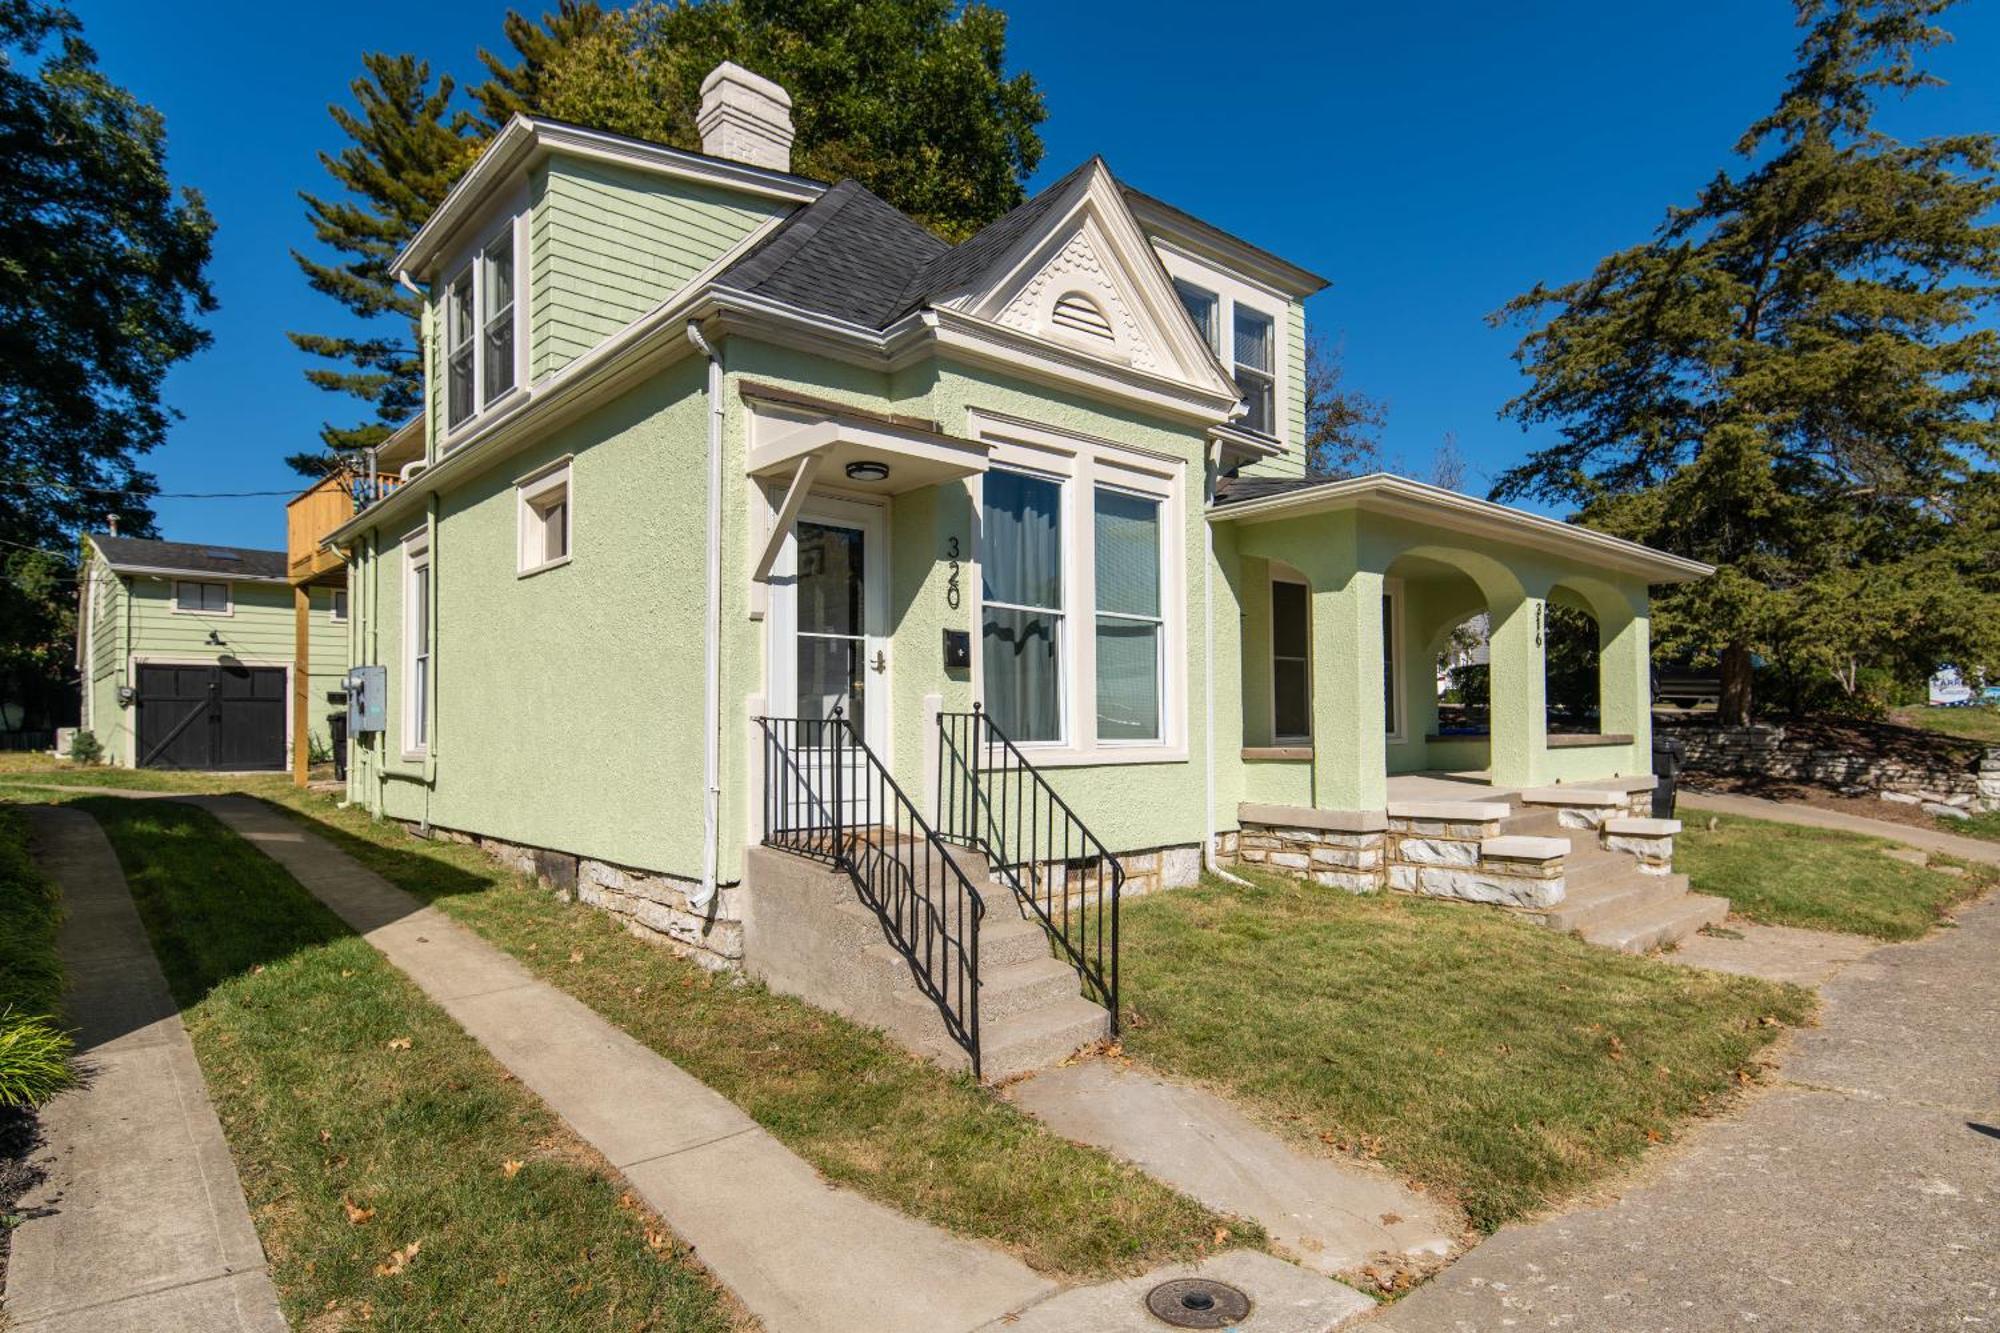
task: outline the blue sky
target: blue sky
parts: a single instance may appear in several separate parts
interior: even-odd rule
[[[1350,383],[1388,402],[1387,450],[1421,469],[1444,433],[1455,432],[1476,492],[1535,442],[1495,414],[1522,382],[1510,357],[1517,332],[1488,328],[1484,316],[1535,281],[1580,277],[1602,253],[1638,241],[1721,166],[1742,129],[1771,106],[1797,37],[1785,0],[1595,0],[1387,4],[1080,4],[1073,0],[1009,2],[1011,63],[1036,75],[1049,104],[1043,184],[1095,151],[1134,184],[1332,279],[1308,318],[1343,344]],[[315,153],[340,146],[325,107],[346,96],[364,50],[410,50],[465,78],[477,77],[475,48],[499,44],[502,4],[470,0],[348,0],[340,5],[73,0],[107,72],[166,114],[173,179],[202,189],[216,218],[214,346],[170,375],[166,396],[184,416],[149,462],[166,492],[277,489],[297,484],[281,458],[310,444],[322,419],[351,419],[352,407],[306,384],[286,329],[338,329],[342,312],[307,288],[287,252],[312,243],[297,192],[328,187]],[[1959,40],[1933,63],[1950,86],[1888,109],[1882,126],[1903,137],[2000,127],[2000,6],[1973,4],[1947,17]],[[278,500],[160,500],[161,532],[171,539],[282,546]]]

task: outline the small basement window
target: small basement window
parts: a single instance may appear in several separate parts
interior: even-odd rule
[[[519,483],[519,573],[528,574],[566,562],[570,558],[572,513],[569,459],[565,459],[558,465]]]
[[[331,590],[330,619],[336,622],[345,622],[348,618],[348,589],[341,588]]]
[[[179,580],[174,583],[174,612],[229,615],[232,611],[229,584],[224,582],[203,582]]]

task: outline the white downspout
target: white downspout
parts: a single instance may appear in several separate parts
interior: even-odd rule
[[[707,615],[705,619],[704,768],[704,817],[701,882],[696,894],[689,897],[689,907],[700,914],[713,900],[717,886],[719,824],[721,699],[720,678],[720,648],[722,615],[721,514],[722,497],[723,369],[720,355],[701,332],[698,322],[690,319],[686,327],[687,338],[707,360],[707,395],[710,410],[707,439]]]
[[[1231,883],[1251,888],[1247,881],[1222,868],[1215,853],[1217,831],[1215,818],[1217,737],[1215,731],[1215,652],[1212,579],[1214,556],[1213,526],[1206,511],[1213,502],[1213,477],[1219,466],[1220,442],[1211,442],[1210,451],[1204,452],[1204,488],[1202,522],[1204,539],[1203,590],[1204,629],[1205,748],[1202,865],[1207,872]]]

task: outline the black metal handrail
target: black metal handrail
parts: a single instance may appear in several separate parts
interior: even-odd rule
[[[985,913],[984,900],[941,840],[838,708],[830,720],[758,717],[765,741],[764,845],[830,862],[849,876],[863,902],[875,912],[892,944],[904,956],[921,991],[937,1006],[951,1038],[969,1054],[975,1079],[981,1077],[979,1006],[979,925]]]
[[[937,821],[941,837],[984,852],[994,872],[1032,910],[1098,1001],[1109,1011],[1113,1036],[1119,1031],[1119,904],[1125,875],[1121,863],[983,710],[977,705],[971,713],[940,713]]]

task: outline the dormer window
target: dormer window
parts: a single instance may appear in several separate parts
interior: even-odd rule
[[[1234,306],[1233,376],[1244,396],[1247,410],[1239,423],[1244,429],[1275,437],[1274,319],[1237,301]]]
[[[516,295],[514,238],[512,220],[447,284],[441,319],[444,337],[447,429],[455,429],[510,392],[517,383]]]
[[[1185,280],[1177,278],[1172,281],[1176,292],[1207,345],[1219,356],[1221,352],[1219,337],[1220,300],[1217,294]]]

